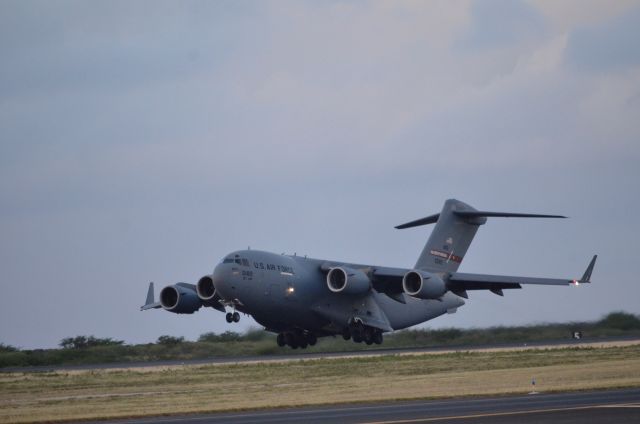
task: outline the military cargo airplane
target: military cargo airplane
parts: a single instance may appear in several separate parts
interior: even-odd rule
[[[488,290],[502,297],[504,289],[518,289],[527,284],[562,285],[589,283],[597,255],[593,257],[582,277],[578,279],[555,279],[463,273],[457,271],[479,226],[485,224],[488,217],[565,218],[565,216],[479,211],[458,200],[446,200],[442,212],[395,227],[401,229],[431,224],[435,226],[414,267],[410,269],[348,263],[252,250],[243,250],[230,253],[216,266],[212,274],[203,276],[196,284],[178,283],[162,288],[159,301],[155,301],[153,283],[149,285],[146,302],[140,310],[159,308],[178,314],[191,314],[203,307],[210,307],[226,314],[226,322],[238,322],[242,313],[250,315],[268,331],[276,333],[278,345],[295,349],[315,345],[318,337],[340,335],[347,341],[382,344],[384,333],[409,327],[455,311],[464,304],[470,290]]]

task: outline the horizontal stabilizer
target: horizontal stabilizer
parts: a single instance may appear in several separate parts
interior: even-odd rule
[[[463,210],[461,211],[452,211],[453,213],[461,218],[471,219],[478,218],[494,217],[519,218],[567,218],[566,216],[558,215],[536,214],[501,212],[478,211],[472,210]],[[394,228],[398,229],[403,229],[437,223],[437,222],[441,214],[436,214],[399,225]]]
[[[398,229],[404,229],[419,226],[431,224],[435,223],[438,221],[440,214],[435,214],[427,217],[416,220],[403,224],[399,225],[394,228]]]
[[[474,211],[453,211],[454,214],[463,217],[467,218],[484,217],[504,217],[511,218],[509,217],[532,218],[568,218],[565,216],[559,215],[537,214],[516,213],[500,212]]]

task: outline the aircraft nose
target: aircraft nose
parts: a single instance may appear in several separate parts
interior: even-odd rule
[[[218,264],[214,269],[212,276],[213,283],[216,290],[219,290],[223,288],[225,277],[227,273],[223,264]]]
[[[217,292],[223,299],[228,300],[235,298],[234,293],[236,288],[235,285],[230,264],[220,264],[215,267],[212,277],[214,286]]]

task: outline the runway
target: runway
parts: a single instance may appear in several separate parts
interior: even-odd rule
[[[129,424],[214,423],[237,424],[260,423],[295,423],[302,422],[306,424],[321,423],[395,424],[414,423],[513,423],[581,423],[640,422],[640,388],[633,389],[549,394],[535,394],[515,396],[452,399],[446,400],[399,402],[380,404],[368,404],[346,405],[270,410],[251,412],[180,416],[172,417],[153,417],[130,420],[109,421],[110,423]],[[363,388],[363,390],[385,390],[381,388]]]

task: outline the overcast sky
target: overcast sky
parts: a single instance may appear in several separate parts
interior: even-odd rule
[[[590,287],[534,287],[506,292],[504,299],[489,293],[474,293],[462,309],[424,324],[428,327],[469,327],[596,319],[615,309],[640,314],[640,282],[637,276],[640,194],[640,2],[618,1],[334,1],[201,1],[166,2],[2,1],[0,8],[0,342],[27,348],[55,346],[63,337],[85,334],[120,339],[133,343],[153,341],[161,334],[183,335],[190,340],[207,331],[243,330],[256,323],[246,317],[238,324],[227,324],[222,314],[208,308],[188,317],[157,310],[140,312],[149,280],[161,287],[179,281],[192,282],[209,273],[226,253],[247,247],[379,265],[412,267],[431,229],[427,227],[398,231],[392,226],[440,211],[445,198],[458,198],[482,210],[566,214],[569,220],[490,219],[478,232],[460,271],[548,277],[580,277],[594,252],[600,254]]]

